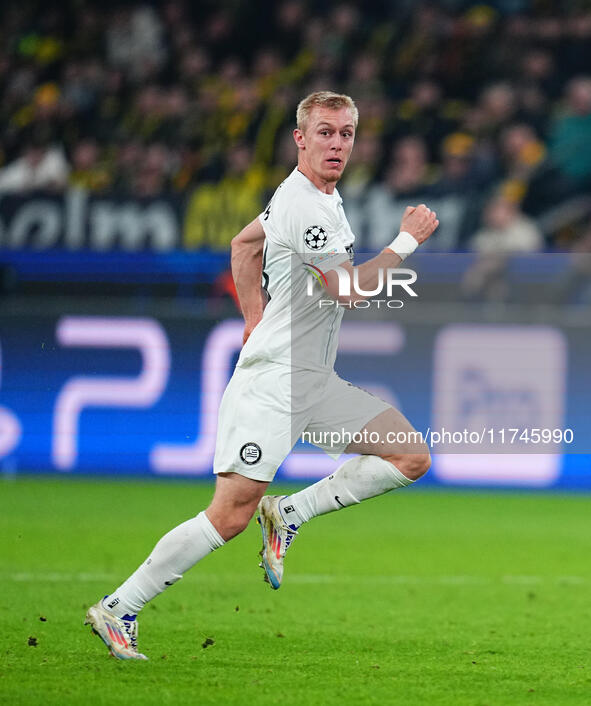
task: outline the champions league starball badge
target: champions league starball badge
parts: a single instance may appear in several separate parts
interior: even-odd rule
[[[307,247],[312,250],[319,250],[325,245],[328,239],[326,232],[321,226],[315,225],[307,228],[304,234],[304,240]]]

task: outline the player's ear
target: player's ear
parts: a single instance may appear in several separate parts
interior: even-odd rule
[[[303,132],[299,128],[295,128],[293,132],[293,137],[298,149],[302,150],[305,149],[305,140]]]

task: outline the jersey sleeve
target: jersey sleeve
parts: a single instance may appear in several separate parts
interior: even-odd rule
[[[302,259],[305,263],[317,266],[321,265],[325,272],[349,260],[349,254],[346,249],[344,241],[341,235],[342,224],[338,222],[334,212],[318,200],[306,200],[305,204],[296,202],[278,204],[272,203],[259,217],[267,238],[276,244],[287,248]],[[283,207],[278,214],[277,206]]]

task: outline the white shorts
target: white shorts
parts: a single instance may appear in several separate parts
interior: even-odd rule
[[[307,370],[292,370],[289,366],[267,363],[258,363],[251,366],[237,367],[226,389],[220,406],[214,464],[214,473],[234,472],[254,480],[271,481],[279,467],[305,430],[320,438],[323,432],[336,432],[345,438],[342,444],[318,443],[319,447],[334,458],[339,458],[348,444],[347,437],[362,430],[368,422],[391,406],[374,395],[343,380],[334,372],[315,372]]]

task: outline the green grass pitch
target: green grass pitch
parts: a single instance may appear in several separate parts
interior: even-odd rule
[[[448,492],[415,488],[397,492],[316,520],[305,526],[287,555],[285,583],[276,593],[263,583],[258,563],[259,529],[253,522],[247,531],[186,574],[185,578],[149,605],[140,616],[140,647],[151,661],[131,663],[111,659],[101,641],[82,625],[86,608],[136,568],[163,532],[204,508],[211,493],[210,484],[183,482],[111,481],[65,478],[0,480],[0,704],[156,704],[322,706],[350,704],[482,706],[541,704],[556,706],[591,704],[591,497],[518,493]]]

